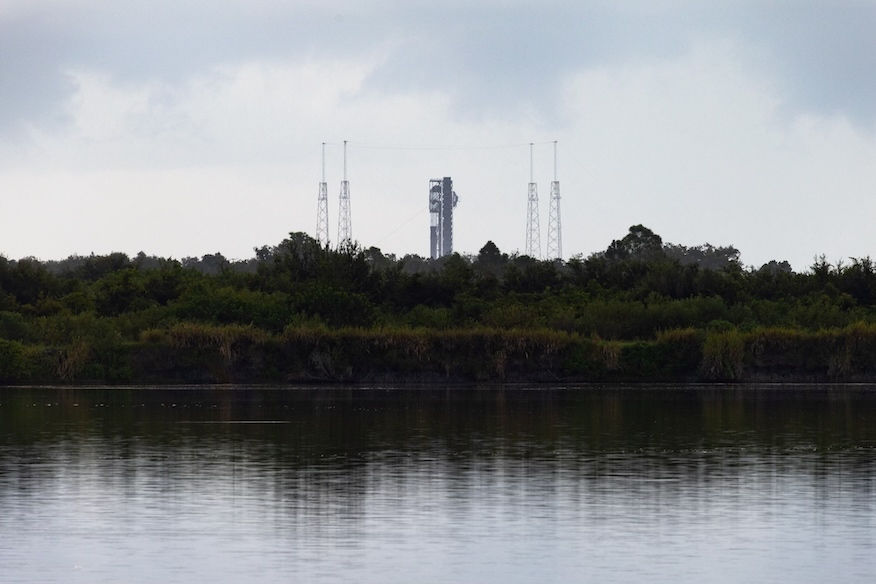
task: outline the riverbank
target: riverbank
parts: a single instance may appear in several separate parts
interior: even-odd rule
[[[232,263],[217,255],[177,260],[144,255],[73,256],[60,262],[0,259],[0,384],[80,384],[468,382],[615,382],[876,381],[876,264],[866,257],[830,265],[821,257],[803,274],[778,261],[756,268],[742,266],[735,248],[664,246],[660,237],[639,224],[602,252],[560,260],[542,260],[501,252],[489,241],[476,256],[453,255],[431,260],[410,256],[399,258],[352,244],[333,249],[297,232],[276,246],[257,248],[255,258]]]
[[[860,323],[842,328],[813,332],[784,328],[761,328],[748,331],[680,329],[659,333],[654,340],[612,341],[555,330],[497,329],[342,329],[290,327],[278,335],[248,325],[219,326],[183,323],[168,328],[145,331],[135,343],[115,338],[81,338],[67,346],[28,345],[17,341],[0,340],[0,380],[4,383],[138,383],[161,384],[189,383],[438,382],[756,382],[765,381],[806,382],[876,382],[876,325]]]

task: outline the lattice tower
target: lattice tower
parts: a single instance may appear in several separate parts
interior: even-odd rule
[[[319,185],[316,236],[316,240],[322,245],[326,245],[329,241],[329,225],[328,202],[328,190],[325,175],[325,142],[322,145],[322,180]]]
[[[341,183],[339,211],[338,236],[338,243],[339,247],[352,243],[351,211],[350,206],[350,196],[349,183],[347,179],[346,148],[347,141],[344,141],[344,162],[343,179]]]
[[[549,219],[547,242],[547,259],[562,259],[562,237],[561,220],[560,197],[560,184],[557,178],[556,149],[557,142],[554,142],[554,179],[551,184]]]
[[[541,256],[539,213],[537,186],[533,178],[533,173],[532,144],[530,144],[530,157],[531,175],[528,187],[527,231],[526,236],[525,255],[539,260]]]

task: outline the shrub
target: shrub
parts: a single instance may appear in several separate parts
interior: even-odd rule
[[[29,366],[25,347],[20,342],[0,339],[0,381],[19,381],[27,378],[29,371]]]

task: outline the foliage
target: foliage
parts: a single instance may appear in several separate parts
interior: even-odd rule
[[[19,381],[27,377],[29,371],[29,367],[26,355],[26,349],[24,345],[17,341],[12,341],[0,339],[0,381]]]
[[[334,250],[301,233],[293,233],[277,245],[257,247],[254,258],[232,261],[219,253],[181,260],[139,255],[75,256],[56,262],[0,257],[0,332],[3,381],[68,381],[149,379],[208,380],[366,379],[400,374],[448,379],[564,378],[613,380],[660,379],[702,379],[720,381],[798,376],[815,379],[863,379],[876,373],[876,263],[866,256],[832,264],[820,256],[806,272],[795,273],[786,262],[773,261],[757,269],[744,267],[734,246],[685,246],[668,243],[647,227],[636,225],[600,253],[547,262],[503,252],[489,240],[474,257],[457,254],[433,260],[410,255],[400,258],[350,243]]]

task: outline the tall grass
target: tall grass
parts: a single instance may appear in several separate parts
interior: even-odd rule
[[[734,329],[729,331],[712,332],[707,334],[702,349],[702,362],[700,368],[702,377],[707,380],[726,381],[737,381],[742,379],[745,353],[746,334]]]
[[[92,359],[93,350],[87,340],[80,338],[73,342],[70,346],[61,351],[57,364],[56,373],[60,379],[67,382],[74,381],[76,377],[81,374]]]
[[[450,378],[503,379],[508,375],[545,366],[553,367],[576,336],[566,332],[542,329],[534,330],[482,328],[452,329],[440,329],[389,327],[370,329],[349,328],[337,329],[303,327],[289,327],[284,331],[283,340],[292,353],[297,353],[300,361],[308,361],[322,376],[346,379],[360,378],[369,374],[392,375],[418,372]]]
[[[232,361],[242,347],[246,345],[257,345],[265,342],[271,336],[267,332],[249,325],[238,325],[234,324],[219,326],[196,323],[181,323],[171,327],[167,332],[167,340],[172,347],[179,348],[216,349],[226,361]]]
[[[876,379],[876,323],[858,322],[845,327],[810,331],[785,327],[756,328],[743,331],[729,323],[704,329],[684,328],[659,331],[652,340],[610,340],[547,328],[532,329],[479,327],[442,329],[389,326],[369,328],[333,328],[315,323],[290,325],[278,336],[252,325],[183,323],[141,331],[138,342],[125,342],[101,319],[83,321],[85,334],[76,337],[67,322],[44,323],[56,345],[31,345],[9,340],[0,343],[0,380],[64,381],[129,379],[170,380],[287,381],[318,379],[334,381],[393,380],[465,380],[490,381],[517,380],[635,381],[850,380]]]

